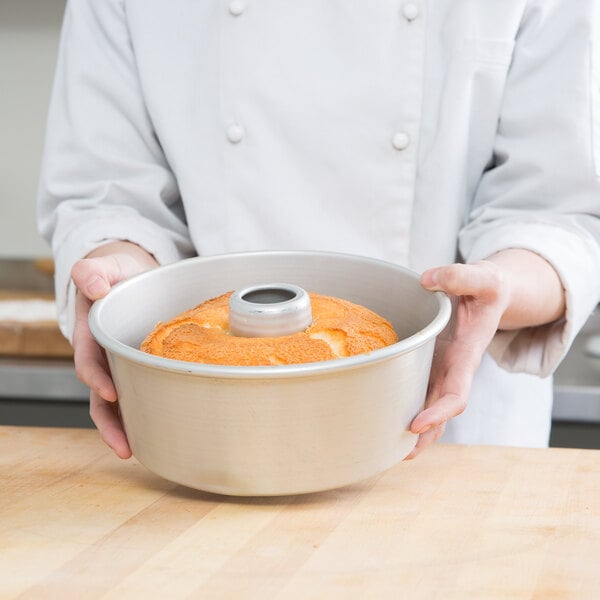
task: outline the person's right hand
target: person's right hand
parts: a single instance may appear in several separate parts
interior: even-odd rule
[[[131,452],[121,420],[117,400],[117,393],[110,375],[105,353],[92,337],[88,324],[88,313],[93,302],[105,296],[113,285],[134,275],[158,266],[153,256],[135,244],[123,241],[110,243],[102,246],[74,264],[71,274],[76,290],[75,324],[72,343],[74,351],[74,360],[77,377],[90,388],[90,415],[106,444],[111,447],[120,458],[130,458]]]

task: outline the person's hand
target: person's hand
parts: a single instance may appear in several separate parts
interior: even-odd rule
[[[140,247],[128,242],[113,242],[99,248],[73,266],[71,276],[76,289],[75,324],[72,343],[74,351],[74,360],[77,377],[90,388],[90,416],[100,432],[102,438],[120,458],[130,458],[131,452],[120,417],[117,400],[117,393],[111,378],[105,354],[92,337],[88,325],[88,313],[93,302],[105,296],[114,284],[158,265],[155,259]]]
[[[484,260],[471,264],[455,264],[427,270],[420,276],[423,288],[447,293],[452,298],[453,310],[449,324],[437,338],[424,410],[415,417],[410,426],[410,431],[420,435],[415,448],[406,458],[411,459],[442,435],[447,421],[465,411],[473,378],[483,355],[497,330],[517,329],[536,326],[551,322],[562,317],[565,311],[565,294],[560,278],[552,266],[541,256],[528,250],[515,248],[502,251]]]
[[[421,283],[426,289],[446,292],[452,298],[453,310],[449,324],[437,338],[425,406],[412,422],[409,430],[420,435],[415,448],[406,458],[411,459],[442,435],[447,421],[465,410],[473,378],[486,349],[497,330],[502,317],[508,305],[509,293],[501,269],[492,262],[482,261],[471,265],[456,264],[429,270],[422,274]]]

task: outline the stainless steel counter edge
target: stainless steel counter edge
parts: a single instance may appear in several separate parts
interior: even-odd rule
[[[66,360],[22,359],[0,358],[0,398],[20,398],[68,401],[80,401],[89,399],[89,389],[77,379],[72,361]]]

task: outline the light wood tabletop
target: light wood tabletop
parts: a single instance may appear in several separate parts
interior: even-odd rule
[[[435,445],[413,461],[407,461],[361,484],[318,494],[272,498],[232,498],[190,490],[158,478],[133,459],[121,462],[104,446],[95,430],[0,427],[0,598],[72,599],[188,598],[227,599],[279,598],[318,599],[352,598],[463,599],[600,599],[600,450],[529,449]]]

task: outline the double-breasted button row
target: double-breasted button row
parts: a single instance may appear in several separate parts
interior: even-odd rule
[[[238,123],[230,123],[226,129],[226,136],[229,142],[233,144],[237,144],[243,140],[245,132],[243,126]],[[410,144],[410,136],[404,131],[397,131],[392,134],[391,140],[391,144],[394,149],[400,151],[405,150]],[[408,2],[402,6],[402,14],[407,21],[413,21],[419,17],[420,11],[418,4],[412,2]],[[229,4],[229,11],[232,16],[237,17],[242,15],[246,9],[246,2],[243,0],[231,0]]]
[[[407,149],[411,142],[410,137],[407,132],[401,130],[393,133],[391,140],[391,144],[393,148],[399,151]],[[401,11],[402,15],[407,21],[411,22],[417,19],[420,15],[420,9],[418,4],[413,2],[408,2],[403,5]]]
[[[409,21],[414,21],[420,14],[420,10],[418,4],[411,2],[407,2],[402,8],[402,15]],[[243,14],[246,8],[246,3],[242,0],[231,0],[229,7],[229,11],[232,16],[239,16]]]
[[[229,142],[233,144],[237,144],[243,140],[245,132],[243,127],[238,123],[235,122],[228,125],[226,129],[226,136]],[[244,0],[231,0],[229,4],[229,12],[232,16],[237,17],[241,16],[244,12],[246,8],[246,4]]]
[[[245,132],[243,127],[237,123],[231,123],[226,129],[226,136],[229,142],[236,144],[243,140]],[[405,131],[399,131],[392,134],[391,143],[393,148],[399,151],[405,150],[410,144],[410,137]]]

